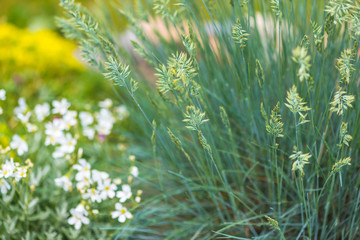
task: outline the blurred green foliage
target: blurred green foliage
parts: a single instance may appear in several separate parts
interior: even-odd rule
[[[70,97],[76,101],[81,101],[88,96],[92,96],[89,102],[111,97],[110,86],[102,81],[99,73],[90,69],[86,69],[80,61],[81,57],[77,52],[75,45],[68,40],[63,39],[55,24],[55,16],[60,14],[60,8],[57,1],[39,0],[18,0],[10,1],[0,0],[0,49],[1,53],[0,62],[1,87],[7,89],[9,93],[28,98],[34,98],[38,100],[51,100],[55,97]],[[83,0],[82,3],[87,6],[93,1]]]
[[[30,27],[34,29],[45,28],[55,29],[56,27],[54,17],[61,12],[57,1],[41,0],[13,0],[9,1],[5,0],[1,0],[0,3],[1,7],[0,12],[0,21],[6,21],[15,25],[22,28]],[[82,2],[85,6],[89,0],[83,0],[79,2]]]

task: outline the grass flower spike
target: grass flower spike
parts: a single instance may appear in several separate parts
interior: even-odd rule
[[[274,13],[276,17],[281,17],[280,2],[279,0],[271,0],[271,8]]]
[[[349,157],[341,159],[333,165],[332,169],[331,174],[335,174],[339,172],[344,166],[351,165],[351,158]]]
[[[342,23],[347,21],[351,16],[354,10],[353,2],[350,0],[331,0],[327,6],[325,11],[329,14],[334,18],[334,23],[337,24],[342,24]]]
[[[174,87],[175,90],[186,89],[190,83],[194,78],[197,74],[192,61],[190,58],[188,58],[186,54],[182,52],[180,53],[177,52],[175,55],[174,53],[170,59],[169,57],[168,64],[168,70],[170,73]]]
[[[186,54],[182,52],[181,53],[177,53],[172,55],[173,56],[167,60],[167,66],[162,64],[156,69],[157,73],[155,75],[158,77],[157,86],[160,92],[165,93],[173,91],[183,91],[187,89],[189,85],[197,74],[193,62],[190,58],[187,58]]]
[[[353,72],[355,70],[352,63],[354,59],[353,60],[354,55],[352,49],[346,49],[341,53],[341,57],[338,59],[337,63],[337,67],[341,75],[342,79],[342,81],[345,81],[348,85],[351,77],[351,72]]]
[[[264,74],[262,66],[259,60],[257,58],[256,61],[256,66],[255,70],[256,76],[258,80],[259,87],[261,88],[263,86],[264,82]]]
[[[303,102],[303,99],[298,95],[296,86],[294,84],[293,86],[287,93],[287,99],[286,97],[287,103],[284,104],[290,109],[291,113],[292,111],[295,115],[297,112],[300,116],[298,125],[300,125],[310,121],[306,119],[307,113],[303,114],[302,112],[306,112],[310,110],[310,108],[306,106],[306,102]]]
[[[342,122],[340,130],[340,143],[338,145],[339,149],[340,148],[344,145],[349,146],[349,142],[352,140],[352,136],[348,134],[347,127],[347,123],[343,122]]]
[[[345,94],[347,93],[340,88],[339,89],[335,94],[334,98],[332,102],[330,102],[331,106],[330,111],[335,112],[339,115],[343,115],[345,109],[346,110],[349,106],[350,108],[352,107],[352,103],[355,99],[356,98],[352,95],[347,95]]]
[[[114,57],[110,56],[107,63],[106,64],[105,69],[106,67],[106,73],[104,73],[104,76],[108,79],[112,81],[113,83],[125,87],[130,73],[129,68],[127,65],[119,63]]]
[[[262,108],[264,118],[266,122],[266,128],[267,132],[274,136],[275,138],[279,138],[284,137],[283,132],[283,125],[284,125],[281,121],[281,117],[280,113],[279,108],[280,103],[278,102],[276,106],[272,109],[271,114],[269,119],[267,118],[264,110],[263,109],[263,105],[261,106]]]
[[[321,53],[323,49],[324,34],[322,32],[323,28],[316,23],[317,22],[311,21],[311,24],[313,36],[313,40],[318,51]]]
[[[270,217],[266,215],[265,214],[265,218],[267,219],[269,225],[273,227],[274,229],[279,230],[280,230],[279,226],[278,225],[278,221],[277,221]]]
[[[233,26],[232,31],[232,37],[235,42],[236,43],[238,44],[240,48],[244,48],[246,45],[247,38],[249,35],[242,27],[239,19],[237,19],[237,21],[235,25]]]
[[[349,34],[351,38],[355,41],[359,42],[360,40],[360,18],[359,11],[360,9],[357,9],[356,14],[354,14],[350,20],[351,26],[350,30],[350,34]]]
[[[205,113],[201,112],[200,109],[199,109],[194,106],[187,106],[186,109],[185,118],[183,121],[188,124],[186,127],[187,128],[195,131],[199,131],[200,129],[200,125],[201,125],[209,120],[210,119],[205,119]]]
[[[299,78],[300,82],[302,82],[303,80],[307,80],[311,77],[310,76],[308,72],[311,65],[310,64],[310,56],[307,55],[307,51],[305,47],[298,47],[293,50],[293,55],[292,59],[297,63],[300,65],[297,75]]]
[[[307,164],[309,164],[309,158],[313,157],[308,153],[304,154],[303,155],[302,151],[297,151],[297,148],[295,147],[292,155],[290,155],[290,159],[294,161],[293,165],[292,166],[292,171],[294,172],[298,170],[300,172],[300,176],[303,177],[305,173],[304,172],[304,166]]]

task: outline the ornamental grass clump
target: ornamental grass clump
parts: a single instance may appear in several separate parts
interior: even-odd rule
[[[115,239],[360,239],[360,174],[359,170],[360,142],[360,106],[356,100],[359,94],[358,2],[349,0],[319,1],[312,2],[304,1],[229,1],[150,0],[114,2],[111,6],[103,5],[94,14],[72,0],[60,0],[66,16],[57,20],[64,34],[79,44],[84,59],[104,75],[116,95],[131,113],[129,120],[133,125],[126,134],[134,149],[139,149],[144,170],[141,175],[146,202],[133,201],[123,204],[128,188],[110,181],[104,188],[89,176],[93,183],[83,183],[77,192],[78,199],[95,202],[106,197],[112,204],[111,217],[119,221],[110,226]],[[79,200],[71,206],[68,222],[76,229],[91,224],[89,211]],[[67,177],[83,182],[85,161],[79,156],[71,161],[76,164]],[[117,28],[116,19],[127,19],[129,31],[134,35],[131,39]],[[122,191],[116,204],[111,197],[121,186]],[[53,144],[54,153],[71,151]],[[95,188],[102,191],[107,187],[109,192],[97,196]],[[14,139],[18,148],[23,149],[20,139]],[[21,111],[21,118],[26,119],[27,111]],[[97,130],[106,133],[106,124]]]

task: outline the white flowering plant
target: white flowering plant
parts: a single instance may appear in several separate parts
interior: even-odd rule
[[[1,194],[0,201],[4,207],[0,210],[0,215],[4,220],[1,226],[1,237],[5,239],[19,239],[23,235],[30,239],[93,239],[106,239],[112,231],[99,229],[91,227],[96,224],[108,226],[111,221],[124,224],[133,218],[133,211],[141,201],[142,190],[134,190],[133,184],[139,178],[139,171],[136,165],[135,156],[127,154],[126,145],[119,143],[125,139],[113,131],[120,131],[129,116],[129,112],[124,105],[116,106],[110,98],[100,102],[96,105],[79,110],[64,98],[47,102],[40,103],[30,107],[24,98],[16,99],[12,91],[8,92],[4,89],[0,89],[0,104],[2,111],[0,117],[1,134],[0,139],[0,190]],[[101,154],[103,159],[109,159],[115,151],[122,160],[123,165],[116,164],[117,170],[109,169],[109,163],[96,164],[99,160],[86,153],[88,149],[106,144],[110,150],[105,154]],[[94,168],[95,165],[107,168],[102,171]],[[90,166],[90,160],[95,163]],[[89,161],[84,158],[89,157]]]

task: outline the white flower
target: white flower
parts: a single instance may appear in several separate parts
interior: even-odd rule
[[[47,146],[51,144],[52,145],[54,145],[59,141],[58,138],[56,138],[50,135],[51,136],[47,136],[45,140],[45,145]]]
[[[6,100],[6,91],[4,89],[0,89],[0,100]]]
[[[4,179],[0,179],[0,190],[2,194],[6,194],[11,187],[9,183]]]
[[[56,149],[58,149],[60,151],[64,154],[69,154],[74,152],[75,148],[75,147],[77,143],[76,139],[72,137],[73,136],[69,133],[66,133],[66,135],[58,141],[62,145]]]
[[[25,113],[17,113],[16,116],[21,122],[21,123],[25,124],[28,123],[31,115],[31,112],[26,112],[28,113],[23,114]]]
[[[3,164],[2,169],[1,171],[0,169],[0,178],[2,177],[6,178],[14,176],[13,175],[14,170],[15,172],[16,167],[14,163],[12,157],[9,162],[9,160],[6,160],[5,164]]]
[[[75,229],[79,230],[81,228],[82,224],[89,224],[90,221],[88,217],[87,219],[88,213],[82,204],[79,204],[74,210],[74,208],[70,210],[70,212],[72,216],[68,219],[68,223],[71,225],[74,225]]]
[[[68,132],[65,136],[64,141],[62,146],[64,151],[67,153],[73,153],[75,149],[75,147],[77,143],[76,139],[72,137],[73,136],[69,133]]]
[[[55,185],[59,187],[61,187],[66,191],[68,191],[72,189],[72,183],[67,176],[63,176],[59,178],[56,178],[55,181]]]
[[[85,189],[89,188],[92,183],[93,183],[91,179],[86,177],[83,177],[81,180],[80,179],[76,185],[77,189],[81,192],[84,192]]]
[[[103,108],[111,108],[113,103],[112,104],[112,100],[108,98],[103,101],[100,101],[99,104],[100,107]]]
[[[99,184],[103,181],[109,178],[109,174],[108,173],[96,170],[92,170],[91,173],[92,180],[98,183]]]
[[[107,122],[103,121],[101,123],[100,121],[96,127],[97,132],[101,135],[109,135],[111,132],[111,128],[112,130],[113,124],[111,122]]]
[[[114,179],[113,180],[114,184],[119,185],[123,182],[122,181],[120,178],[116,178]]]
[[[85,179],[86,178],[90,180],[90,175],[91,165],[84,159],[80,159],[79,162],[79,164],[75,164],[73,167],[74,169],[78,171],[78,172],[75,177],[75,178],[77,181],[81,181]]]
[[[31,112],[27,112],[28,108],[24,98],[20,98],[18,101],[18,106],[14,109],[14,113],[19,120],[23,123],[27,123],[28,122],[31,115]]]
[[[130,173],[135,177],[137,177],[139,173],[138,168],[135,166],[134,166],[130,168]]]
[[[46,117],[50,115],[50,105],[47,103],[45,103],[41,105],[40,104],[36,105],[34,109],[36,117],[37,117],[38,121],[43,121]]]
[[[35,132],[39,129],[38,128],[36,125],[29,123],[27,123],[26,126],[28,132],[33,133],[31,132]]]
[[[66,130],[68,130],[73,126],[77,124],[76,115],[77,117],[77,112],[75,111],[69,111],[64,115],[63,120],[64,121]]]
[[[98,189],[100,192],[100,194],[101,198],[105,200],[105,199],[110,198],[112,199],[115,195],[115,191],[117,190],[117,186],[114,184],[112,184],[110,179],[107,179],[105,180],[99,184]]]
[[[15,178],[15,181],[19,181],[21,178],[25,178],[27,175],[27,168],[25,167],[20,167],[16,169],[17,171],[13,174]]]
[[[90,198],[92,202],[96,202],[95,201],[100,203],[102,200],[101,196],[99,195],[99,191],[97,189],[93,188],[91,188],[87,189],[87,192],[82,195],[83,199],[88,199]]]
[[[51,122],[46,124],[45,127],[45,133],[47,136],[45,141],[45,145],[50,145],[48,144],[54,145],[62,140],[64,135],[63,131],[65,128],[65,124],[62,119],[55,119]]]
[[[93,123],[94,121],[94,119],[92,115],[90,114],[92,113],[86,112],[81,112],[80,111],[79,116],[81,123],[82,126],[87,126]]]
[[[93,128],[89,127],[84,127],[83,130],[83,135],[85,136],[90,140],[94,139],[95,134],[95,130]]]
[[[10,143],[10,147],[13,149],[17,149],[17,154],[21,156],[22,155],[26,152],[28,151],[28,146],[26,142],[20,137],[18,135],[14,135],[11,142]]]
[[[63,98],[61,101],[56,101],[58,100],[53,101],[52,104],[54,108],[53,108],[52,112],[56,114],[57,113],[61,115],[64,115],[68,110],[68,109],[71,105],[67,100]]]
[[[128,117],[129,116],[129,112],[126,107],[127,106],[121,105],[120,106],[116,108],[117,116],[119,120],[122,120]]]
[[[14,110],[15,115],[22,114],[24,114],[27,110],[27,105],[24,98],[20,98],[18,101],[18,105]]]
[[[133,217],[133,216],[122,204],[118,203],[116,203],[115,206],[116,211],[113,211],[111,214],[113,219],[118,218],[118,221],[122,223],[126,221],[126,219],[132,219]]]
[[[98,123],[96,127],[96,131],[97,130],[99,134],[104,135],[109,135],[113,126],[115,119],[111,113],[108,109],[103,108],[100,111],[97,115],[97,119]]]
[[[135,201],[138,203],[140,203],[141,199],[141,197],[137,196],[136,198],[135,196]]]
[[[122,191],[118,191],[116,195],[120,202],[122,203],[124,202],[132,196],[131,187],[129,185],[125,184],[123,185],[122,186]]]
[[[63,151],[62,146],[57,146],[59,147],[56,147],[54,152],[52,153],[52,157],[56,159],[63,158],[65,156],[65,152]]]
[[[102,108],[98,114],[97,113],[97,118],[98,122],[103,122],[101,121],[108,122],[109,122],[113,124],[115,121],[115,119],[112,114],[108,109],[103,108],[103,110]]]

